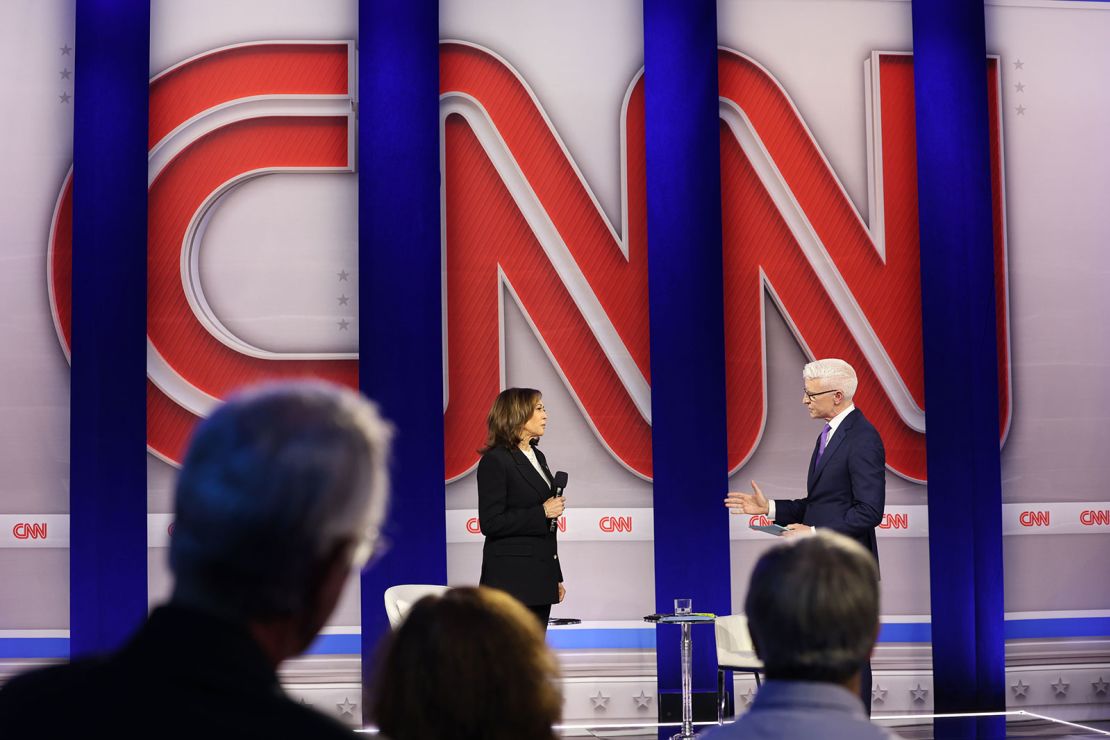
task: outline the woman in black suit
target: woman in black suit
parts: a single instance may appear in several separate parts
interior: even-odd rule
[[[552,604],[562,602],[565,592],[558,555],[555,529],[550,524],[564,512],[564,498],[553,496],[553,477],[537,444],[544,433],[547,417],[539,390],[511,387],[499,393],[487,418],[488,435],[477,472],[480,526],[485,538],[480,584],[505,590],[528,607],[546,628]]]

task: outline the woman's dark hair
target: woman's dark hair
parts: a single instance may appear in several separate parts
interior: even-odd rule
[[[488,433],[485,445],[480,451],[484,453],[497,447],[512,449],[518,446],[522,438],[520,433],[522,428],[533,415],[536,403],[543,397],[539,390],[528,388],[510,388],[502,391],[494,401],[487,418]]]
[[[487,587],[454,588],[441,596],[427,596],[416,603],[403,623],[382,642],[371,715],[382,733],[392,740],[555,740],[553,725],[560,721],[562,705],[556,658],[546,646],[540,625],[534,614],[505,592]]]

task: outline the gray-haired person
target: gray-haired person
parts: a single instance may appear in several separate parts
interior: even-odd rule
[[[169,602],[155,609],[133,638],[119,651],[103,658],[87,658],[16,677],[0,691],[0,727],[5,738],[67,736],[207,738],[322,738],[351,736],[345,726],[285,696],[275,673],[282,661],[305,650],[330,616],[352,569],[362,565],[375,545],[387,502],[387,458],[392,431],[373,405],[354,392],[316,381],[267,385],[235,396],[199,425],[189,447],[176,487],[174,527],[168,556],[175,583]]]
[[[890,740],[896,736],[870,722],[858,699],[861,667],[870,655],[879,631],[879,583],[875,559],[861,545],[841,535],[821,530],[815,536],[788,540],[764,553],[753,570],[744,608],[756,652],[763,662],[767,679],[753,700],[750,710],[733,723],[714,729],[704,737],[714,740],[752,740],[797,738],[831,740]]]
[[[830,358],[809,363],[803,367],[803,403],[812,419],[824,422],[822,431],[815,442],[808,469],[805,498],[768,500],[753,479],[753,493],[729,492],[724,503],[733,513],[762,514],[787,527],[784,537],[804,536],[817,531],[831,530],[851,538],[869,550],[878,564],[876,528],[881,523],[885,505],[885,449],[877,430],[854,404],[858,380],[855,370],[845,360]],[[861,665],[860,698],[868,714],[872,705],[872,679],[870,662]]]

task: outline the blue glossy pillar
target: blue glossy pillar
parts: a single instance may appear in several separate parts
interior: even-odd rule
[[[999,448],[999,400],[985,35],[983,2],[963,0],[914,0],[912,7],[926,407],[934,689],[934,707],[938,713],[1005,710],[1001,480]],[[937,738],[993,738],[1006,736],[1001,718],[936,721]]]
[[[728,517],[721,504],[727,485],[720,162],[716,10],[715,0],[644,0],[645,99],[654,497],[656,611],[671,612],[675,597],[691,597],[695,611],[730,612]],[[679,690],[679,628],[662,626],[657,629],[657,662],[660,693]],[[694,628],[694,691],[715,691],[715,656],[711,630]]]
[[[149,3],[145,0],[77,0],[76,11],[74,106],[74,158],[70,461],[70,649],[72,657],[116,648],[141,622],[147,613],[146,352],[147,135],[149,59]]]
[[[444,480],[439,141],[438,8],[437,0],[364,0],[359,3],[359,61],[358,163],[360,384],[363,392],[378,402],[397,428],[391,471],[393,498],[385,534],[392,544],[383,558],[361,576],[363,677],[367,678],[376,641],[388,628],[383,602],[384,589],[397,583],[446,583],[445,498]]]

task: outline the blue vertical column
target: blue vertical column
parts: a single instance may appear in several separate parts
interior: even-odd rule
[[[363,0],[359,3],[358,130],[359,303],[360,381],[362,391],[378,402],[397,429],[391,472],[393,497],[386,533],[392,544],[383,558],[362,575],[362,640],[364,675],[367,679],[376,640],[388,629],[383,602],[384,589],[398,583],[446,583],[446,538],[444,473],[439,136],[438,0]]]
[[[964,0],[914,0],[912,6],[926,410],[932,624],[935,708],[938,713],[1005,710],[1001,480],[999,448],[998,373],[984,14],[983,3]],[[993,719],[937,721],[937,737],[994,738],[1006,735],[1002,720]]]
[[[147,613],[146,466],[146,289],[147,139],[149,62],[149,3],[145,0],[78,0],[76,6],[75,68],[70,471],[70,608],[71,656],[116,648],[141,622]]]
[[[645,105],[654,495],[655,587],[657,612],[671,612],[675,597],[692,597],[694,609],[725,614],[730,611],[729,522],[721,503],[727,488],[726,400],[725,395],[719,105],[715,0],[647,0],[643,3],[645,60]],[[657,660],[660,693],[680,688],[678,627],[658,627]],[[694,628],[694,686],[697,691],[715,691],[715,652],[711,629]]]

